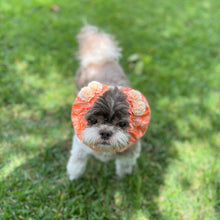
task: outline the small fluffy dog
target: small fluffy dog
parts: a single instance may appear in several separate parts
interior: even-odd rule
[[[77,37],[79,45],[79,50],[78,54],[80,62],[80,66],[76,76],[76,85],[79,92],[73,104],[72,111],[72,120],[75,131],[71,153],[67,166],[67,170],[70,180],[78,179],[85,171],[88,159],[90,155],[104,162],[115,158],[116,170],[116,174],[121,177],[132,172],[132,168],[135,164],[141,150],[140,138],[146,131],[150,118],[150,108],[144,96],[138,91],[131,89],[128,81],[123,71],[118,62],[118,60],[121,56],[120,52],[121,50],[118,46],[113,37],[103,32],[99,31],[97,27],[88,25],[83,27]]]

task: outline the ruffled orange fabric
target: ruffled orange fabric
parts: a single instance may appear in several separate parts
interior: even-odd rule
[[[149,123],[150,121],[150,107],[146,99],[143,94],[140,93],[141,97],[141,102],[145,102],[145,110],[142,111],[140,115],[135,115],[133,111],[131,110],[134,108],[135,102],[132,96],[129,96],[129,92],[133,90],[134,89],[122,87],[120,88],[127,96],[127,100],[126,100],[129,105],[129,121],[130,121],[129,125],[128,132],[130,135],[129,139],[130,143],[129,145],[117,152],[121,152],[125,150],[142,137],[146,131]],[[79,93],[78,93],[74,102],[72,106],[71,119],[77,136],[83,143],[82,137],[82,133],[87,127],[87,121],[85,120],[85,116],[88,111],[92,106],[99,96],[100,96],[106,91],[110,88],[106,85],[102,85],[102,89],[97,92],[94,93],[92,97],[88,100],[82,100],[79,95]],[[96,146],[92,146],[91,149],[96,152],[97,152]]]

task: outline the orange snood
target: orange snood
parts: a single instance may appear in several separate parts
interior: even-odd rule
[[[119,151],[121,152],[129,147],[143,136],[147,129],[148,125],[150,121],[150,107],[146,99],[143,94],[136,90],[129,88],[123,87],[119,87],[121,91],[123,91],[127,96],[127,100],[126,100],[129,105],[129,125],[128,132],[130,136],[129,139],[130,144],[124,148]],[[87,87],[83,87],[78,93],[74,102],[72,106],[71,119],[77,136],[83,143],[82,137],[82,133],[87,127],[87,122],[85,116],[88,111],[93,105],[93,104],[97,99],[100,96],[112,86],[104,85],[94,81],[89,83]],[[96,146],[89,147],[97,153]]]

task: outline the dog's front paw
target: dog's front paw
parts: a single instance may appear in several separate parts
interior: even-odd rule
[[[73,174],[69,173],[68,174],[69,176],[69,180],[74,181],[72,180],[76,180],[82,175],[78,175],[71,173]]]
[[[124,164],[116,163],[116,174],[120,177],[122,177],[128,174],[131,174],[133,169],[132,170],[133,167],[129,165],[125,166]]]
[[[83,171],[76,168],[78,167],[74,166],[70,165],[72,164],[68,164],[67,167],[67,172],[70,180],[77,180],[79,177],[80,179],[80,176],[84,173],[84,169]]]
[[[75,160],[72,158],[70,158],[68,163],[67,166],[67,172],[69,176],[69,179],[72,180],[76,180],[82,176],[85,171],[86,167],[86,161],[79,160]]]

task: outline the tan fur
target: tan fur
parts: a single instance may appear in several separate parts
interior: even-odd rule
[[[122,69],[119,64],[115,61],[110,61],[112,62],[107,62],[103,64],[91,64],[86,67],[80,67],[76,75],[76,82],[77,88],[79,91],[82,87],[87,86],[89,82],[93,81],[97,81],[103,84],[112,85],[122,86],[126,87],[130,87],[129,83]]]

